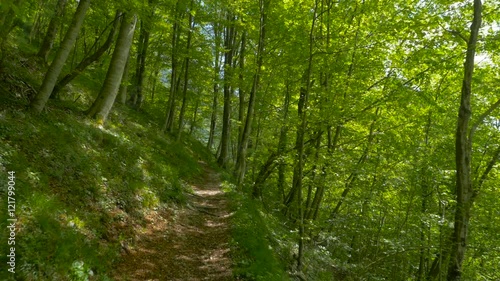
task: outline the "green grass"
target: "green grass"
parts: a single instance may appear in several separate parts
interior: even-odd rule
[[[103,127],[97,125],[70,106],[53,102],[47,112],[36,117],[23,111],[24,104],[12,98],[5,99],[8,103],[0,104],[0,154],[0,207],[6,208],[7,171],[16,171],[16,213],[19,230],[16,237],[16,277],[20,280],[85,280],[91,276],[93,280],[106,280],[108,272],[118,257],[120,241],[132,235],[130,222],[142,222],[144,210],[172,204],[182,204],[185,200],[185,181],[200,175],[202,171],[197,159],[212,162],[211,156],[198,141],[188,139],[183,143],[178,143],[158,131],[158,126],[150,121],[150,117],[124,107],[114,111],[108,123]],[[0,227],[5,230],[7,221],[6,212],[0,212]],[[4,269],[0,273],[0,280],[7,280],[12,277]],[[0,241],[7,241],[7,231],[1,231]],[[0,252],[7,253],[7,243],[1,243]],[[1,255],[0,263],[6,264],[6,255]]]
[[[16,275],[0,270],[0,280],[27,280],[111,280],[109,273],[119,258],[121,242],[134,236],[133,225],[144,223],[144,214],[148,209],[184,204],[188,187],[184,182],[201,176],[202,170],[199,161],[203,161],[221,174],[224,180],[233,181],[230,173],[219,168],[211,152],[200,142],[184,134],[182,142],[177,142],[169,136],[159,132],[159,111],[153,116],[144,111],[138,112],[123,106],[115,106],[105,126],[100,126],[82,114],[98,91],[97,74],[92,72],[79,76],[62,96],[63,100],[50,100],[47,108],[42,115],[32,115],[26,112],[29,95],[39,86],[45,66],[37,60],[24,58],[21,52],[12,47],[14,54],[4,61],[3,70],[10,74],[5,81],[0,79],[0,208],[6,209],[7,181],[8,171],[16,171],[16,216],[18,220],[16,236]],[[232,224],[234,273],[236,278],[247,280],[288,280],[287,275],[275,252],[280,247],[273,229],[280,226],[264,215],[257,204],[228,187],[235,215]],[[7,213],[0,210],[0,229],[7,227]],[[0,243],[0,253],[8,253],[9,244]],[[7,241],[8,231],[0,231],[0,241]],[[0,263],[6,265],[7,257],[1,254]]]

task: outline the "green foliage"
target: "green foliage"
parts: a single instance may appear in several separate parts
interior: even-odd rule
[[[76,114],[53,108],[46,114],[37,116],[21,113],[17,104],[11,104],[7,110],[3,110],[0,122],[1,172],[16,171],[16,199],[18,203],[16,212],[21,227],[17,235],[16,247],[18,255],[17,274],[20,278],[35,280],[76,280],[105,279],[119,252],[119,233],[126,237],[131,235],[130,230],[117,231],[118,227],[133,220],[141,221],[143,211],[160,207],[172,202],[182,204],[185,200],[185,180],[199,176],[201,171],[198,161],[213,161],[200,144],[193,140],[187,140],[185,145],[175,142],[169,138],[158,134],[150,122],[148,117],[126,108],[113,114],[107,127],[98,126]],[[6,213],[1,211],[1,227],[6,228]],[[2,271],[0,279],[5,280],[7,271]],[[6,242],[0,248],[1,252],[6,252]],[[0,238],[5,241],[6,232],[2,231]],[[2,254],[1,262],[6,263],[6,257]],[[2,206],[6,204],[2,196]]]
[[[105,275],[116,257],[118,243],[132,234],[128,232],[117,233],[117,227],[142,218],[143,210],[186,201],[184,180],[199,176],[201,160],[219,171],[226,181],[222,188],[231,194],[235,211],[233,222],[235,276],[252,280],[286,280],[288,274],[312,280],[423,280],[435,259],[446,252],[457,203],[455,196],[455,130],[465,48],[471,17],[471,2],[441,1],[299,1],[238,1],[219,0],[195,1],[160,0],[146,1],[94,1],[64,73],[102,44],[117,9],[136,11],[151,35],[146,62],[143,107],[137,111],[117,104],[106,126],[99,126],[82,117],[81,113],[96,97],[109,64],[110,54],[91,66],[61,92],[61,100],[50,100],[46,114],[34,117],[22,111],[40,84],[47,65],[35,57],[56,1],[4,1],[0,2],[0,24],[9,35],[0,38],[0,172],[16,170],[18,178],[21,225],[19,237],[21,277],[42,280],[109,278]],[[234,159],[241,122],[238,118],[240,94],[244,99],[244,114],[257,65],[256,50],[259,39],[260,3],[268,2],[265,46],[248,157],[245,192],[260,178],[259,170],[267,164],[269,173],[263,181],[260,204],[239,194],[231,172],[217,168],[212,153],[200,141],[207,141],[212,113],[217,113],[214,148],[221,138],[222,92],[225,75],[232,74],[227,82],[232,88],[231,155]],[[463,280],[497,280],[499,254],[498,166],[497,161],[474,203],[463,275]],[[484,22],[479,39],[473,80],[472,123],[498,99],[499,37],[497,0],[484,3]],[[181,98],[174,99],[177,106],[172,135],[165,136],[158,131],[165,119],[173,54],[178,62],[179,89],[183,89],[183,59],[190,57],[186,100],[185,129],[180,142],[174,141]],[[499,144],[498,108],[477,129],[472,146],[473,170],[476,185]],[[297,155],[296,138],[300,97],[306,87],[309,91],[304,153],[303,202],[285,201],[293,189]],[[239,68],[241,50],[236,51],[235,65],[214,74],[215,52],[224,57],[223,37],[216,38],[214,28],[226,35],[230,24],[234,24],[235,45],[238,49],[244,32],[246,36],[245,68]],[[295,272],[299,219],[297,206],[317,210],[317,217],[305,220],[305,246],[302,272]],[[59,32],[66,30],[78,2],[69,1]],[[136,68],[138,46],[133,46],[130,60],[131,78]],[[216,84],[219,88],[217,108],[211,108]],[[439,272],[443,280],[449,258],[445,257]],[[186,48],[188,32],[193,33],[190,51]],[[188,27],[189,14],[194,15],[195,27]],[[5,216],[0,211],[0,228],[4,228]],[[321,198],[315,207],[311,201],[318,193]],[[62,39],[60,34],[53,47],[57,49]],[[235,15],[234,22],[225,16],[228,12]],[[172,35],[179,45],[172,50]],[[178,26],[178,34],[173,34],[174,21]]]
[[[233,270],[235,278],[241,278],[245,280],[290,280],[285,272],[285,266],[276,254],[276,250],[282,246],[276,245],[276,231],[284,233],[284,229],[279,229],[278,223],[271,223],[266,214],[262,211],[261,207],[248,197],[242,196],[235,192],[230,193],[234,210],[234,214],[232,220],[233,227],[232,231],[233,235],[232,247],[235,253],[233,258],[236,263]]]

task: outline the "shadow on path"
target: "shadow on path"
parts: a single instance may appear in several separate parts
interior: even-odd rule
[[[122,260],[117,266],[113,275],[113,280],[162,280],[187,281],[210,280],[233,280],[232,276],[229,241],[230,237],[229,220],[230,214],[226,199],[221,189],[218,175],[203,162],[204,174],[200,180],[191,184],[193,191],[188,197],[187,206],[181,209],[150,211],[146,216],[147,224],[143,227],[138,226],[135,245],[131,248],[125,247],[122,256]]]

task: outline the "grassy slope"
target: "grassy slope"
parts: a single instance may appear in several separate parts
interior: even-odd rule
[[[121,122],[112,119],[106,128],[99,127],[83,117],[56,109],[45,115],[34,117],[15,110],[3,110],[0,120],[0,147],[2,187],[6,186],[6,171],[16,171],[16,199],[20,230],[17,236],[16,247],[18,255],[16,268],[19,276],[39,280],[56,280],[79,273],[82,262],[85,270],[91,269],[94,274],[105,272],[117,256],[119,244],[131,236],[130,229],[133,224],[141,222],[143,209],[154,208],[169,202],[183,203],[183,179],[197,176],[201,171],[197,162],[199,155],[194,151],[201,151],[199,143],[191,141],[183,145],[175,142],[157,132],[153,125],[132,112]],[[5,229],[6,213],[1,211],[0,228]],[[3,188],[1,206],[6,206]],[[1,252],[6,253],[6,244],[1,243]],[[2,231],[1,241],[6,241],[6,232]],[[1,255],[0,262],[5,265],[5,256]]]
[[[81,113],[88,105],[99,86],[96,77],[101,76],[99,70],[81,75],[70,88],[70,93],[65,95],[67,101],[50,101],[48,110],[40,116],[33,116],[24,111],[27,105],[27,97],[42,79],[42,67],[33,59],[26,58],[13,49],[12,55],[5,62],[0,71],[0,173],[0,207],[6,209],[6,191],[8,171],[16,171],[16,214],[19,228],[16,239],[16,279],[22,280],[109,280],[107,274],[119,256],[121,245],[133,236],[133,227],[143,223],[143,213],[147,208],[172,207],[184,203],[185,180],[197,176],[202,172],[197,160],[203,160],[215,167],[212,154],[198,141],[188,138],[181,144],[160,133],[154,117],[122,107],[114,109],[107,124],[103,127],[95,124]],[[256,280],[286,280],[282,265],[277,261],[268,243],[270,231],[263,214],[251,201],[235,192],[231,192],[232,206],[235,211],[233,227],[233,240],[235,272],[239,279]],[[0,229],[6,229],[6,212],[0,211]],[[0,280],[8,280],[13,276],[2,269],[0,273]],[[0,253],[8,253],[7,243],[0,243]],[[7,231],[0,231],[0,241],[7,241]],[[0,263],[6,264],[6,256],[1,254]]]
[[[18,279],[35,280],[85,280],[85,276],[95,275],[92,279],[106,280],[106,273],[118,256],[121,244],[132,236],[131,229],[134,224],[141,224],[143,211],[148,208],[164,207],[169,203],[183,203],[185,187],[183,181],[196,176],[201,172],[197,159],[211,162],[212,157],[199,142],[188,139],[181,144],[158,132],[157,127],[149,116],[124,108],[115,110],[106,126],[100,127],[80,113],[80,104],[69,102],[52,103],[47,112],[40,116],[33,116],[23,111],[27,101],[22,93],[23,85],[16,89],[14,82],[29,81],[30,75],[37,76],[36,66],[27,67],[16,64],[21,60],[12,60],[2,74],[16,73],[7,77],[8,83],[2,83],[0,90],[0,207],[7,209],[6,195],[7,171],[16,171],[16,212],[19,228],[16,239],[16,275]],[[0,214],[0,229],[6,229],[7,215],[3,210]],[[3,269],[0,273],[0,281],[12,277]],[[7,241],[7,231],[0,231],[0,241]],[[0,243],[0,253],[7,253],[7,243]],[[0,263],[5,264],[7,260],[5,255],[0,255]],[[92,90],[83,88],[82,92]]]

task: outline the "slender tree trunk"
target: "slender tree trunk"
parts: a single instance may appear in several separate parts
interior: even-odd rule
[[[318,4],[318,0],[316,0],[314,6],[313,17],[311,27],[309,34],[309,49],[308,66],[304,78],[305,87],[303,93],[301,90],[301,95],[299,103],[299,112],[300,124],[297,129],[297,161],[296,165],[297,169],[296,182],[298,211],[299,223],[299,238],[298,245],[297,268],[299,272],[302,270],[302,263],[304,243],[304,218],[302,204],[302,191],[303,169],[305,160],[304,151],[304,137],[307,126],[307,116],[309,95],[310,91],[313,59],[314,32],[316,21]]]
[[[278,147],[278,155],[281,157],[286,148],[287,141],[288,123],[288,116],[290,100],[289,80],[286,83],[286,91],[285,98],[283,106],[283,125],[280,129],[280,135]],[[284,159],[280,159],[278,167],[278,181],[277,185],[282,197],[282,201],[286,200],[285,199],[285,176],[286,164]]]
[[[474,192],[471,178],[472,136],[469,136],[469,123],[472,115],[470,102],[472,91],[471,87],[474,68],[474,60],[477,40],[482,19],[482,4],[480,0],[474,0],[474,15],[471,27],[470,37],[468,41],[466,57],[464,65],[464,76],[462,86],[461,96],[456,133],[456,191],[457,199],[450,255],[450,260],[447,278],[448,281],[460,281],[462,276],[462,265],[467,245],[468,231],[470,216],[470,211],[473,204],[472,196]]]
[[[265,31],[267,14],[266,14],[271,0],[259,0],[260,12],[260,31],[257,52],[257,68],[253,78],[253,82],[249,97],[247,114],[241,137],[240,146],[238,147],[236,167],[237,183],[241,185],[245,176],[246,168],[246,161],[248,144],[253,123],[255,102],[257,92],[259,89],[259,85],[262,65],[263,63],[263,56],[265,45]],[[260,194],[253,194],[258,196]],[[242,47],[243,51],[244,47]]]
[[[153,78],[153,83],[151,91],[151,103],[153,103],[154,102],[156,86],[157,84],[160,71],[158,70],[157,69],[154,73]]]
[[[199,97],[196,101],[194,110],[193,117],[192,121],[190,125],[189,135],[191,136],[196,126],[197,121],[197,117],[199,108],[199,101],[200,103]],[[199,96],[202,93],[198,93]]]
[[[227,19],[229,23],[225,31],[224,46],[225,50],[224,59],[224,101],[223,116],[220,153],[217,163],[222,167],[226,168],[228,163],[229,157],[230,140],[231,136],[230,128],[231,98],[232,88],[231,84],[232,68],[234,49],[234,34],[235,36],[234,25],[235,17],[229,11],[227,14]]]
[[[47,61],[49,53],[52,48],[53,44],[58,32],[58,28],[61,22],[64,11],[67,1],[68,0],[58,0],[54,14],[50,21],[47,31],[41,46],[37,55]]]
[[[276,161],[279,156],[276,152],[272,152],[268,157],[267,161],[261,166],[257,175],[255,178],[253,188],[253,197],[255,198],[259,198],[262,193],[261,189],[263,184],[266,180],[271,174],[277,164]]]
[[[238,138],[238,147],[240,147],[244,128],[245,116],[245,102],[244,79],[244,66],[245,58],[246,36],[246,32],[244,31],[241,38],[241,44],[239,58],[239,86],[238,95],[239,99],[238,124],[239,131]],[[236,155],[239,157],[239,154]]]
[[[306,221],[310,219],[312,214],[313,202],[313,195],[312,191],[314,186],[317,185],[315,193],[314,198],[316,198],[321,188],[320,185],[316,183],[317,178],[317,174],[316,170],[319,169],[318,165],[320,153],[321,146],[321,142],[324,132],[320,130],[317,134],[315,146],[314,164],[312,168],[312,175],[311,180],[309,184],[308,189],[306,200],[305,210],[304,214],[304,218]]]
[[[356,164],[354,171],[350,174],[345,183],[345,187],[341,195],[340,199],[337,203],[333,211],[331,212],[330,217],[333,218],[338,214],[343,203],[345,199],[354,185],[355,182],[359,174],[359,170],[366,160],[374,139],[375,137],[374,131],[376,122],[379,114],[379,108],[377,108],[375,114],[375,118],[371,123],[368,137],[368,141],[364,151],[360,158]],[[330,232],[332,227],[330,226]]]
[[[112,44],[117,30],[118,30],[120,22],[121,12],[117,11],[112,27],[104,44],[97,49],[93,54],[88,56],[81,61],[71,72],[67,74],[61,79],[57,83],[52,91],[52,95],[58,95],[59,91],[62,89],[82,72],[90,65],[95,62],[99,60],[105,52],[109,49]]]
[[[212,149],[214,138],[217,119],[218,95],[219,95],[220,65],[220,51],[219,53],[220,45],[220,36],[221,38],[220,26],[218,23],[214,23],[214,28],[215,46],[214,50],[215,56],[214,78],[213,93],[213,98],[211,116],[210,123],[209,136],[207,146],[210,149]]]
[[[187,54],[185,60],[184,84],[183,86],[182,101],[179,117],[179,125],[178,130],[177,141],[180,141],[184,124],[184,119],[185,111],[187,103],[187,91],[189,79],[189,72],[190,54],[192,31],[194,28],[193,11],[190,11],[189,16],[189,28],[187,40],[186,52]],[[191,10],[193,6],[193,0],[191,2]]]
[[[143,20],[141,20],[141,29],[140,36],[138,44],[138,48],[136,62],[136,69],[134,79],[134,89],[132,92],[131,100],[131,104],[135,109],[139,109],[142,105],[143,99],[143,93],[142,95],[143,88],[145,69],[146,65],[147,51],[148,50],[150,34],[148,24]]]
[[[30,105],[32,111],[39,114],[43,109],[52,92],[62,69],[75,42],[82,25],[86,12],[90,5],[90,0],[81,0],[78,5],[78,6],[68,30],[62,43],[44,78],[43,82],[36,96]]]
[[[165,132],[172,132],[176,103],[175,105],[176,93],[176,88],[177,90],[176,82],[178,78],[178,72],[177,68],[178,58],[177,59],[178,40],[180,35],[179,24],[180,4],[180,0],[177,0],[175,9],[174,14],[175,14],[174,19],[172,34],[172,40],[171,67],[170,88],[168,100],[168,104],[166,118],[165,122],[161,130]]]
[[[99,123],[104,123],[115,101],[129,54],[137,19],[136,15],[129,12],[124,14],[116,44],[110,63],[105,80],[98,96],[90,108],[87,112],[88,116],[97,119]]]

